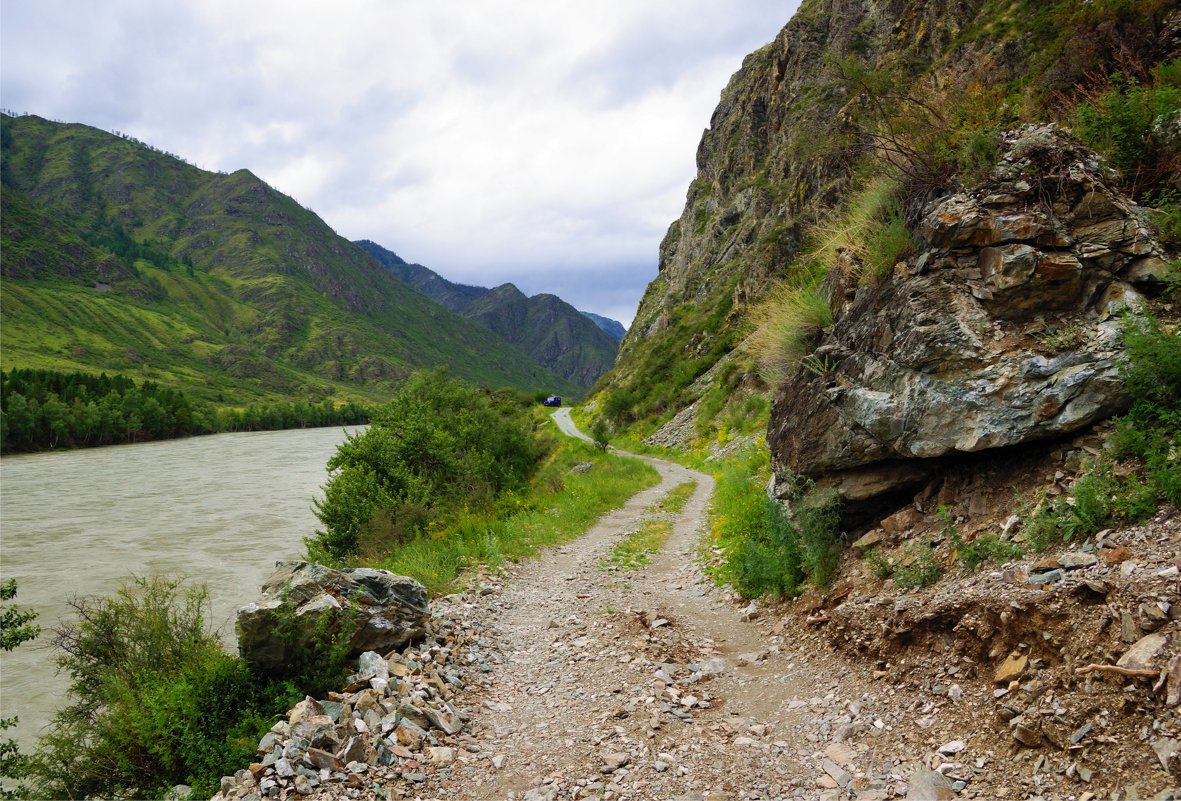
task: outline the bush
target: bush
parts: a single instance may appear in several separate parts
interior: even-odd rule
[[[1116,420],[1112,454],[1097,461],[1074,483],[1069,496],[1039,502],[1022,532],[1032,547],[1039,550],[1122,523],[1136,524],[1148,518],[1162,501],[1181,507],[1181,453],[1177,450],[1181,426],[1181,337],[1164,329],[1156,318],[1146,312],[1126,315],[1122,323],[1126,357],[1121,374],[1133,402],[1128,412]],[[1118,470],[1113,458],[1131,457],[1143,464],[1143,475],[1127,466]]]
[[[1126,182],[1136,190],[1154,186],[1164,178],[1181,170],[1181,59],[1157,66],[1147,87],[1133,76],[1118,74],[1111,76],[1109,87],[1078,106],[1075,113],[1074,129],[1083,141],[1106,156],[1110,163],[1124,174]]]
[[[438,372],[415,374],[390,402],[372,415],[370,428],[345,440],[327,464],[332,474],[324,489],[325,496],[314,508],[323,527],[308,544],[310,554],[340,562],[364,547],[372,553],[376,549],[398,546],[468,509],[490,509],[500,494],[521,488],[544,454],[542,440],[534,434],[528,408],[516,398],[476,389]],[[398,510],[414,512],[394,520]]]
[[[805,482],[801,481],[791,499],[792,514],[766,494],[758,466],[760,462],[752,458],[745,463],[729,466],[718,478],[713,502],[714,538],[727,549],[726,563],[722,573],[745,598],[769,594],[781,597],[798,595],[805,578],[820,588],[827,588],[836,574],[840,551],[839,510],[834,497],[814,494]]]
[[[290,682],[273,682],[254,676],[243,661],[224,652],[219,640],[205,628],[206,590],[202,587],[185,587],[176,579],[138,578],[108,598],[76,599],[71,603],[79,619],[55,631],[59,668],[70,675],[70,704],[57,714],[30,767],[36,797],[55,798],[112,797],[159,798],[175,784],[191,784],[198,796],[215,794],[220,777],[248,764],[260,737],[300,694]]]
[[[591,436],[594,444],[600,451],[605,452],[609,445],[610,434],[607,422],[602,417],[598,417],[595,421],[591,429]]]
[[[905,549],[903,557],[893,568],[893,577],[897,586],[903,589],[913,589],[928,586],[935,583],[942,574],[942,569],[931,545],[927,543],[912,543]]]
[[[34,622],[37,616],[36,611],[21,608],[17,605],[7,603],[15,598],[18,587],[14,578],[0,583],[0,601],[5,602],[0,608],[0,650],[10,651],[25,642],[35,639],[40,633],[40,627]],[[28,774],[28,755],[21,754],[14,740],[6,738],[0,741],[0,778],[21,779]],[[18,724],[18,717],[0,719],[0,731],[4,731]],[[0,784],[0,799],[19,797],[19,793]]]
[[[960,561],[971,571],[988,562],[1003,562],[1020,558],[1025,554],[1022,548],[1001,538],[995,534],[984,534],[971,541],[964,541],[957,536],[953,539],[956,557]]]

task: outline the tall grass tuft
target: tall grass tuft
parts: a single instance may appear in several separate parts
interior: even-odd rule
[[[744,347],[755,355],[761,375],[768,383],[777,384],[793,373],[803,359],[812,349],[816,339],[833,321],[832,305],[822,284],[817,280],[801,286],[784,285],[773,291],[767,300],[754,309],[751,316],[755,326]]]

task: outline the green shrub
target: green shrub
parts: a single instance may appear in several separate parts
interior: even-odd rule
[[[243,661],[226,653],[205,624],[206,592],[204,587],[183,587],[178,579],[138,578],[108,598],[75,599],[72,603],[78,618],[55,632],[59,668],[70,675],[69,704],[56,716],[30,765],[30,776],[36,798],[120,797],[158,798],[175,784],[191,784],[199,796],[213,795],[220,777],[247,765],[259,738],[300,693],[291,682],[269,680],[253,675]]]
[[[479,564],[492,565],[534,554],[540,546],[558,543],[580,535],[605,512],[623,502],[634,493],[659,481],[659,474],[644,462],[602,452],[590,444],[563,437],[521,492],[503,494],[493,510],[464,512],[425,532],[369,564],[418,579],[433,595],[453,591],[464,570]]]
[[[517,398],[479,390],[438,371],[413,375],[391,401],[372,415],[370,428],[349,437],[327,464],[332,474],[324,489],[325,496],[314,508],[323,528],[308,542],[309,554],[341,561],[364,547],[369,550],[399,545],[425,532],[433,522],[440,524],[466,509],[491,509],[499,495],[521,488],[544,455],[544,440],[535,434],[527,407]],[[396,520],[392,518],[399,510],[414,512]]]
[[[0,583],[0,602],[5,602],[0,608],[0,650],[10,651],[25,642],[35,639],[40,633],[40,626],[35,623],[37,611],[24,609],[17,605],[8,603],[17,596],[17,584],[14,578]],[[28,755],[21,754],[15,741],[7,738],[0,740],[0,778],[21,780],[28,774]],[[4,799],[20,797],[21,792],[0,785],[0,798]],[[0,731],[8,730],[18,723],[18,717],[0,719]]]
[[[963,563],[969,570],[974,570],[983,564],[990,562],[1003,562],[1021,558],[1024,554],[1023,548],[992,533],[979,536],[971,541],[964,541],[957,536],[954,541],[954,546],[957,559]]]
[[[893,566],[888,559],[881,554],[877,548],[872,548],[865,552],[863,559],[869,567],[872,574],[878,579],[883,580],[889,578],[893,573]]]
[[[1036,551],[1119,524],[1142,522],[1153,513],[1161,501],[1181,506],[1181,455],[1177,449],[1181,427],[1181,337],[1164,329],[1156,318],[1146,312],[1124,315],[1123,334],[1127,358],[1122,367],[1122,376],[1132,401],[1129,411],[1116,420],[1116,431],[1112,438],[1113,452],[1092,464],[1074,484],[1069,496],[1041,501],[1028,518],[1022,534]],[[1143,463],[1143,479],[1134,469],[1117,470],[1112,458],[1132,457]]]
[[[714,539],[726,549],[726,563],[720,574],[745,598],[768,594],[782,597],[798,595],[805,578],[821,588],[827,588],[836,574],[840,551],[839,509],[833,497],[811,493],[807,482],[800,482],[791,500],[792,513],[768,496],[761,479],[767,458],[764,454],[727,467],[717,479],[712,510]]]
[[[610,437],[610,431],[607,423],[602,417],[598,417],[595,421],[591,429],[591,436],[595,447],[604,452],[606,451],[609,445]]]
[[[942,574],[942,568],[931,545],[927,543],[911,543],[905,550],[902,558],[893,568],[893,575],[896,585],[903,589],[913,589],[928,586],[935,583]]]
[[[862,277],[863,281],[880,283],[891,275],[896,264],[913,254],[915,245],[913,236],[905,221],[901,208],[897,202],[891,202],[885,211],[882,220],[870,228],[866,235]]]
[[[1111,164],[1123,173],[1128,183],[1135,188],[1155,185],[1161,179],[1181,167],[1181,136],[1177,130],[1181,123],[1181,60],[1160,65],[1154,70],[1152,82],[1145,87],[1133,76],[1117,74],[1112,76],[1107,90],[1080,104],[1075,111],[1074,129],[1083,141],[1105,155]]]

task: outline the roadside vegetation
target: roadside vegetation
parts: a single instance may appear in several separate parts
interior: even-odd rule
[[[414,376],[390,403],[375,412],[371,429],[343,443],[332,460],[325,500],[316,507],[324,528],[307,541],[310,556],[328,563],[383,567],[421,580],[434,595],[451,591],[463,581],[464,571],[534,555],[541,547],[576,537],[607,511],[659,479],[655,470],[639,461],[610,455],[587,443],[559,436],[529,397],[515,392],[479,390],[437,371]],[[206,587],[167,577],[134,578],[112,596],[73,599],[74,620],[53,633],[58,666],[70,679],[68,700],[33,755],[15,757],[0,744],[6,774],[25,783],[11,792],[37,798],[161,798],[176,784],[189,784],[199,798],[214,795],[221,777],[248,765],[260,738],[297,699],[338,689],[347,672],[348,643],[338,635],[345,627],[326,627],[285,675],[265,675],[230,653],[209,626]],[[5,609],[5,637],[30,621],[11,617]]]
[[[436,372],[418,374],[385,406],[373,413],[371,427],[342,444],[329,462],[330,478],[316,513],[324,527],[307,541],[309,559],[327,563],[375,566],[415,577],[435,593],[448,591],[468,567],[524,557],[544,546],[577,536],[603,513],[658,479],[655,470],[639,462],[614,456],[593,445],[559,436],[550,421],[528,398],[512,392],[487,392]]]
[[[657,513],[663,515],[645,520],[639,528],[620,541],[600,563],[600,568],[606,571],[628,571],[637,569],[650,563],[654,554],[661,550],[673,530],[672,516],[680,513],[696,488],[696,483],[686,482],[675,487],[656,505]]]
[[[367,423],[368,409],[353,401],[338,406],[330,399],[315,403],[295,401],[253,404],[243,408],[217,407],[210,403],[192,400],[182,392],[145,380],[138,383],[127,376],[44,370],[17,369],[0,373],[0,452],[7,453],[131,443],[232,431],[258,431]]]
[[[709,546],[718,558],[710,568],[715,580],[731,584],[743,597],[795,597],[809,584],[824,591],[836,576],[842,537],[839,527],[839,507],[835,498],[816,491],[801,479],[791,491],[790,511],[767,495],[766,486],[770,471],[768,455],[765,448],[748,450],[722,468],[718,474],[712,508],[713,530]]]
[[[1087,471],[1074,483],[1069,495],[1040,499],[1031,510],[1022,534],[1035,551],[1094,534],[1107,527],[1144,522],[1165,502],[1181,508],[1181,393],[1181,338],[1174,325],[1166,329],[1152,313],[1126,314],[1123,320],[1126,355],[1121,375],[1133,400],[1129,411],[1118,419],[1108,452],[1094,460]]]

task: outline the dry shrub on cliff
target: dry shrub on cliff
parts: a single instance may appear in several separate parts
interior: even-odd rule
[[[756,357],[761,375],[771,385],[778,384],[793,372],[812,349],[819,334],[833,323],[833,315],[828,295],[819,276],[802,285],[785,284],[774,290],[766,300],[751,311],[755,327],[742,346]]]

